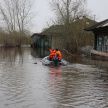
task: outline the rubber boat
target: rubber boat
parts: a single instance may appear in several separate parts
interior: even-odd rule
[[[47,58],[49,57],[47,56],[45,57],[41,60],[43,65],[48,66],[58,65],[56,66],[60,65],[65,66],[69,64],[66,60],[63,59],[59,62],[51,61]]]

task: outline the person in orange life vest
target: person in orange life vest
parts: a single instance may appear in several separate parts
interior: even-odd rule
[[[57,48],[56,51],[56,57],[58,57],[58,61],[61,61],[62,57],[61,58],[61,53]]]
[[[56,50],[55,52],[54,48],[50,48],[52,49],[49,49],[50,53],[49,58],[49,60],[53,60],[53,59],[56,55]]]

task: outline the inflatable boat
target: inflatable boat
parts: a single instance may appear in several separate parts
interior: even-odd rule
[[[68,62],[63,59],[62,60],[58,62],[59,61],[52,61],[47,58],[50,56],[47,56],[45,57],[41,60],[43,65],[50,66],[54,66],[52,65],[56,66],[54,65],[59,66],[60,65],[65,66],[69,64]]]

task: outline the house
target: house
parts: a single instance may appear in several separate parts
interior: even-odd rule
[[[94,48],[95,49],[91,50],[91,53],[95,55],[100,56],[105,59],[108,58],[108,19],[105,20],[95,24],[93,26],[83,29],[86,31],[92,31],[93,32],[95,37],[94,44]]]
[[[47,46],[55,48],[55,49],[58,48],[58,49],[63,49],[64,48],[66,49],[73,52],[74,53],[77,51],[79,46],[78,45],[80,45],[81,48],[81,44],[83,46],[87,44],[90,44],[90,45],[93,44],[94,40],[93,38],[91,39],[91,37],[93,37],[93,33],[87,33],[87,32],[86,33],[84,32],[84,27],[88,27],[89,25],[91,25],[95,23],[95,21],[91,20],[90,19],[86,18],[84,16],[85,20],[83,22],[81,18],[77,18],[68,25],[69,27],[67,27],[67,25],[53,25],[48,28],[45,29],[39,34],[38,33],[33,34],[33,36],[31,37],[31,46],[34,47],[38,46],[38,47],[46,47]],[[92,36],[90,37],[89,35],[91,35],[92,34]],[[90,42],[88,40],[92,40]],[[87,35],[89,36],[87,37]],[[82,37],[80,38],[80,37]],[[86,22],[85,22],[86,21]]]
[[[62,49],[64,48],[72,52],[73,53],[74,53],[78,50],[77,47],[79,44],[80,46],[81,48],[81,44],[83,46],[87,44],[91,44],[89,45],[93,44],[94,39],[92,37],[93,37],[93,33],[90,33],[84,32],[84,28],[90,26],[88,25],[93,25],[95,22],[96,24],[96,22],[88,18],[84,17],[83,18],[83,19],[78,17],[76,18],[70,23],[69,24],[67,28],[67,25],[53,25],[50,27],[44,30],[41,34],[49,36],[51,36],[52,39],[51,46],[55,48]],[[90,41],[91,42],[86,41],[87,39],[92,41]],[[90,37],[89,35],[91,34],[92,36]],[[87,36],[88,34],[88,38]],[[90,39],[92,38],[92,40]]]
[[[38,33],[34,33],[31,37],[31,44],[30,42],[32,48],[33,47],[39,47],[44,48],[52,46],[51,45],[51,38],[50,38],[45,35],[40,34]]]
[[[64,40],[63,35],[64,35],[62,31],[64,30],[64,29],[63,25],[52,25],[52,26],[46,29],[42,32],[40,33],[43,35],[47,35],[50,39],[51,37],[50,41],[51,39],[51,47],[56,48],[54,49],[58,48],[61,49],[63,45]]]

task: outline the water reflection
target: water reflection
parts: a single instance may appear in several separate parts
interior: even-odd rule
[[[49,81],[49,85],[51,92],[52,94],[53,92],[54,91],[59,91],[61,89],[59,88],[61,81],[60,82],[61,74],[61,66],[57,67],[50,66],[49,69],[50,70],[49,77],[50,81],[49,79],[50,83]]]
[[[70,63],[78,63],[87,65],[92,64],[90,65],[95,65],[99,67],[106,68],[108,72],[108,61],[96,60],[90,59],[92,58],[83,57],[77,56],[79,57],[67,57],[67,55],[63,55],[64,59],[68,61]]]
[[[0,60],[4,62],[2,63],[6,63],[2,65],[4,65],[4,67],[8,66],[12,66],[10,65],[14,66],[13,65],[22,64],[25,57],[26,56],[30,53],[26,54],[28,53],[25,54],[24,50],[21,49],[23,48],[0,48],[0,53],[1,51],[0,56]],[[26,51],[26,48],[25,49]],[[16,63],[17,64],[15,64],[15,63]]]
[[[94,61],[90,61],[87,59],[79,59],[80,62],[78,64],[78,60],[67,66],[58,66],[60,67],[46,66],[42,65],[41,60],[45,53],[41,54],[40,50],[37,50],[29,48],[16,48],[8,49],[0,48],[0,101],[0,108],[107,108],[108,106],[108,72],[107,68],[101,67],[100,65],[96,65]],[[37,61],[37,64],[34,64],[34,61]]]
[[[28,91],[25,90],[25,86],[26,88],[28,81],[27,83],[26,77],[27,79],[27,74],[26,70],[28,63],[30,63],[27,58],[29,58],[30,52],[29,48],[0,48],[0,53],[1,51],[0,56],[0,102],[1,106],[0,107],[3,108],[14,108],[16,103],[20,103],[24,101],[27,94],[29,94]]]
[[[31,54],[32,56],[38,58],[36,57],[42,58],[48,55],[49,53],[50,52],[46,49],[42,48],[31,48]]]
[[[76,108],[99,108],[106,108],[106,107],[108,104],[107,102],[108,100],[106,97],[108,96],[108,81],[103,80],[105,76],[108,77],[108,72],[107,74],[106,70],[100,69],[95,67],[95,66],[79,64],[74,64],[67,67],[62,67],[61,75],[60,79],[59,90],[57,93],[55,87],[55,91],[51,90],[53,91],[53,96],[56,97],[56,101],[58,102],[58,107],[63,108],[61,107]],[[103,78],[98,76],[105,75]],[[56,83],[54,83],[53,86],[54,87],[56,86]],[[54,75],[54,81],[52,82],[56,81]],[[55,74],[55,71],[54,72]]]

